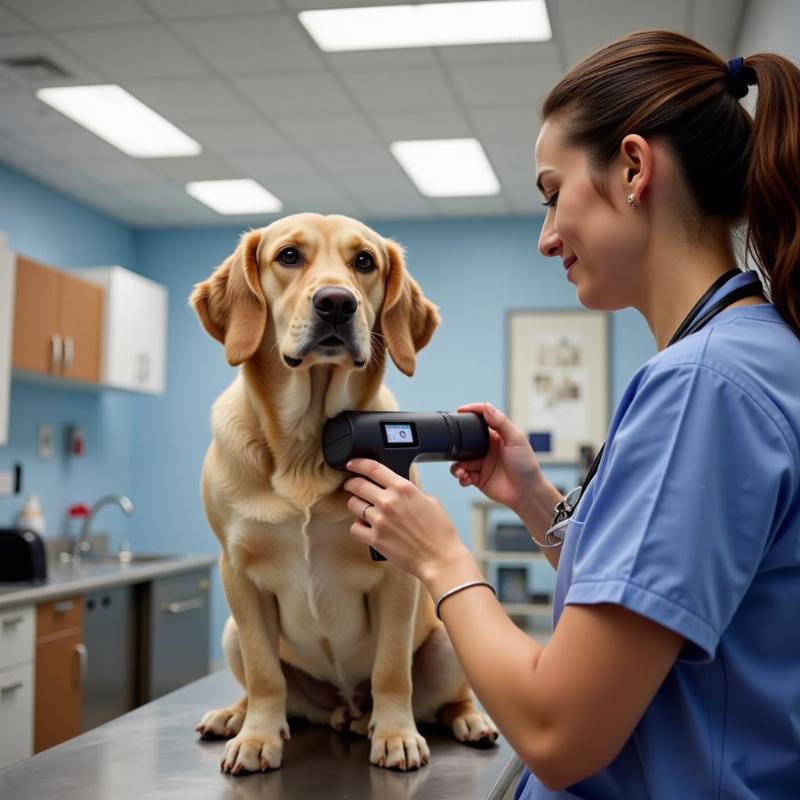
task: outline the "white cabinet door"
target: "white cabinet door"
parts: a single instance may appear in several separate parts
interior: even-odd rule
[[[118,266],[86,269],[77,270],[82,277],[103,286],[106,291],[104,317],[102,384],[110,387],[159,394],[165,390],[167,319],[167,291],[164,286]]]
[[[13,323],[13,302],[15,295],[15,267],[16,261],[12,252],[8,249],[6,235],[0,232],[0,446],[8,443],[8,432],[11,362],[11,354]]]
[[[0,671],[0,769],[33,755],[34,665],[30,661],[28,664],[7,670]]]

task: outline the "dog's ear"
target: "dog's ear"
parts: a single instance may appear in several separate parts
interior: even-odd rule
[[[237,248],[206,280],[196,284],[189,300],[207,332],[224,345],[226,359],[231,366],[237,366],[251,357],[259,346],[266,327],[267,309],[259,278],[258,249],[261,238],[261,230],[254,230],[243,235]]]
[[[406,270],[403,249],[396,243],[390,240],[384,240],[389,260],[389,268],[380,320],[383,335],[392,360],[400,371],[410,377],[415,371],[415,354],[428,343],[441,320],[436,306],[425,298],[417,282]]]

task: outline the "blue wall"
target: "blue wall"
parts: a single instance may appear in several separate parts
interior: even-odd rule
[[[204,279],[235,248],[241,230],[233,228],[132,231],[12,171],[0,167],[0,230],[8,230],[13,248],[58,266],[119,263],[169,287],[169,314],[167,391],[155,398],[112,392],[73,392],[12,383],[11,445],[0,448],[0,469],[20,459],[27,469],[26,488],[42,492],[51,531],[74,499],[92,500],[108,491],[128,493],[137,510],[129,523],[113,508],[102,513],[117,540],[127,536],[140,551],[217,552],[217,542],[206,525],[199,493],[200,469],[210,439],[209,412],[213,400],[232,380],[236,371],[226,365],[221,347],[205,333],[186,302],[194,283]],[[405,245],[409,267],[428,297],[440,307],[444,321],[428,347],[419,354],[416,376],[407,379],[389,363],[386,379],[404,409],[452,409],[465,402],[485,399],[505,408],[505,317],[507,308],[578,308],[573,287],[565,281],[560,260],[542,258],[536,250],[541,218],[512,218],[433,221],[374,221],[373,228]],[[612,315],[612,395],[615,403],[636,367],[654,352],[652,337],[638,314],[627,311]],[[35,461],[35,426],[37,421],[78,422],[86,428],[89,453],[79,461]],[[481,495],[474,489],[460,489],[444,464],[425,464],[420,468],[425,489],[441,498],[463,536],[469,542],[469,503]],[[212,625],[215,659],[220,658],[219,636],[227,611],[217,580]],[[10,522],[20,501],[0,499],[0,523]],[[553,580],[548,566],[531,574],[532,586],[548,588]],[[576,480],[573,469],[551,470],[550,478],[569,487]]]
[[[104,493],[125,491],[131,484],[131,453],[133,442],[130,432],[132,414],[131,397],[115,392],[91,392],[39,386],[14,380],[11,386],[8,446],[0,447],[0,469],[6,469],[18,462],[23,464],[23,497],[0,498],[0,525],[12,525],[25,494],[34,490],[39,494],[46,520],[48,536],[62,534],[65,511],[74,502],[92,502]],[[0,163],[0,231],[7,233],[12,250],[61,268],[88,265],[135,263],[135,234],[130,228]],[[64,425],[79,424],[84,428],[87,452],[82,458],[68,458],[61,447]],[[39,461],[36,456],[36,435],[39,422],[53,425],[54,449],[52,461]],[[113,510],[107,510],[98,519],[98,529],[106,528],[106,513],[120,538],[130,532],[111,517]]]

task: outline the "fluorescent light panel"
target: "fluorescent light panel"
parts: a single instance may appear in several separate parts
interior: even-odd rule
[[[549,41],[552,34],[544,0],[476,0],[471,2],[453,2],[410,5],[312,10],[299,12],[299,19],[322,50],[329,52],[341,51],[535,41]]]
[[[232,180],[219,180],[197,181],[186,184],[187,193],[219,213],[227,215],[276,212],[281,210],[283,206],[282,202],[254,180],[248,179],[234,179]]]
[[[202,152],[201,145],[117,84],[104,85],[60,87],[39,89],[36,93],[37,98],[84,127],[107,142],[133,157],[144,158],[195,156]]]
[[[397,141],[390,145],[391,152],[420,192],[426,196],[435,197],[478,196],[495,195],[500,192],[500,184],[479,142],[474,139]]]

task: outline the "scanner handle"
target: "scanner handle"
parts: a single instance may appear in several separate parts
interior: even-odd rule
[[[387,561],[386,557],[370,545],[369,549],[371,558],[374,561]],[[410,463],[403,466],[405,467],[397,470],[396,473],[407,480],[410,478]]]

